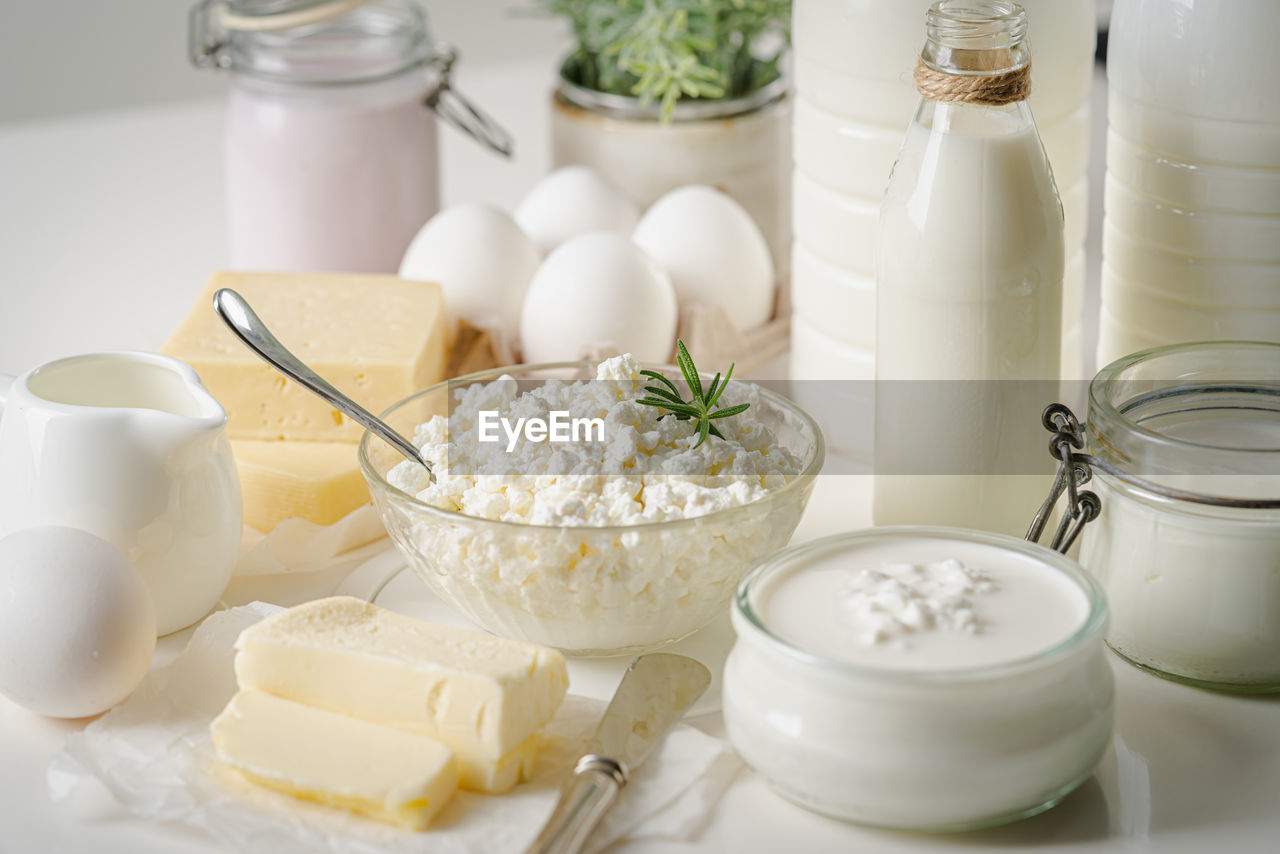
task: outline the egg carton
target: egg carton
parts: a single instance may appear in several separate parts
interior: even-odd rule
[[[735,327],[724,308],[716,304],[696,303],[685,306],[680,313],[677,336],[684,342],[695,362],[700,365],[727,367],[732,362],[738,372],[747,372],[788,352],[790,341],[789,311],[784,313],[786,298],[782,293],[774,317],[759,327],[744,332]],[[519,353],[497,328],[476,326],[465,321],[459,321],[445,375],[450,378],[520,362]],[[611,342],[602,340],[579,354],[582,359],[598,361],[620,354],[620,349]],[[667,360],[674,365],[674,349]]]
[[[684,342],[696,364],[714,369],[724,369],[732,362],[740,376],[785,354],[790,347],[790,328],[789,313],[775,312],[775,317],[759,327],[744,332],[734,326],[723,307],[711,304],[691,304],[680,311],[679,336]]]
[[[477,326],[460,319],[450,347],[445,374],[445,378],[453,378],[498,367],[515,364],[517,360],[504,336],[498,329]]]

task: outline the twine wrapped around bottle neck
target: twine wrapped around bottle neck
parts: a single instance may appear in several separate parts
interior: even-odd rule
[[[1029,97],[1031,88],[1031,70],[1029,62],[1017,68],[988,75],[961,75],[940,71],[919,60],[915,68],[914,77],[917,89],[921,95],[932,100],[968,103],[989,106],[1000,106],[1025,100]]]

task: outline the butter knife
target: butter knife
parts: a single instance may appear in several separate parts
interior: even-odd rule
[[[686,656],[659,653],[639,656],[628,668],[595,733],[562,791],[552,816],[526,854],[576,854],[627,783],[630,776],[706,688],[712,677],[705,666]]]

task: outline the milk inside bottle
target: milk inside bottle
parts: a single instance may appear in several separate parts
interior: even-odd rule
[[[914,77],[923,98],[903,144],[881,207],[877,259],[876,435],[874,516],[877,524],[945,524],[1021,534],[1048,487],[1050,466],[1037,419],[1040,409],[1056,396],[1060,354],[1064,241],[1062,205],[1026,99],[1030,83],[1025,11],[1011,0],[939,0],[926,15],[927,39]]]

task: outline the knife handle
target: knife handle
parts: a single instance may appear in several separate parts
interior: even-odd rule
[[[553,814],[526,854],[575,854],[580,851],[589,835],[612,804],[627,781],[627,771],[620,762],[603,756],[589,754],[580,758],[570,779],[562,789]]]

